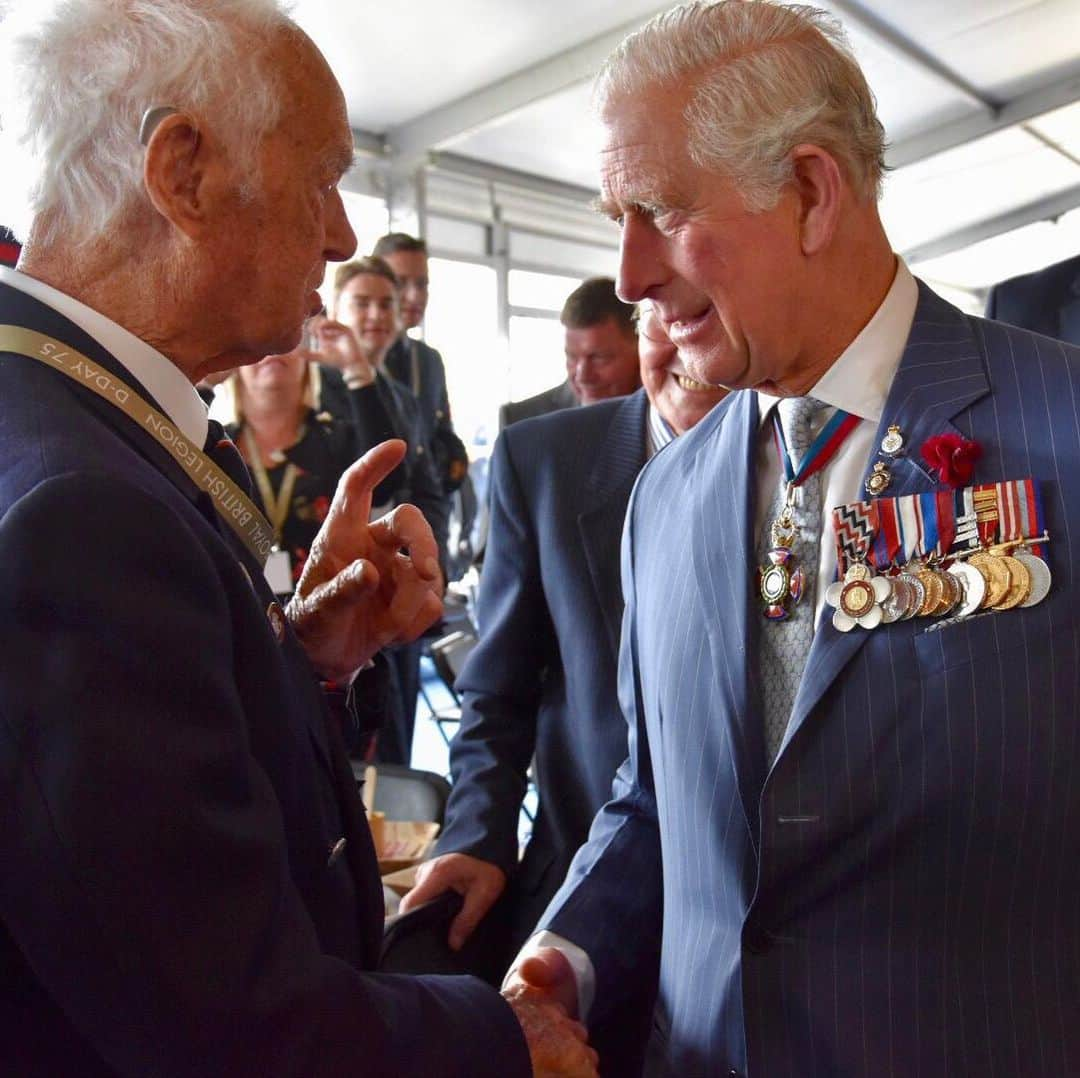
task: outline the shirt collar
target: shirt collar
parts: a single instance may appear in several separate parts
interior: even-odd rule
[[[650,401],[647,417],[648,456],[649,458],[675,439],[675,435],[654,405]]]
[[[807,394],[827,404],[876,423],[881,419],[889,389],[901,360],[914,318],[918,297],[918,286],[902,259],[897,258],[897,267],[891,287],[872,318]],[[780,398],[758,391],[759,418],[762,424]]]
[[[5,284],[46,305],[79,327],[110,353],[144,387],[162,410],[192,444],[202,447],[207,439],[208,427],[206,406],[189,380],[167,357],[110,319],[46,283],[4,266],[0,266],[0,284]]]

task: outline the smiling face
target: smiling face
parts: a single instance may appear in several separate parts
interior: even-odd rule
[[[360,347],[371,362],[380,363],[401,329],[397,291],[391,281],[385,277],[369,273],[360,273],[348,280],[335,299],[335,317],[352,330]]]
[[[567,327],[565,331],[565,349],[567,373],[572,388],[580,403],[586,404],[630,393],[637,389],[639,384],[638,355],[636,335],[617,324],[614,319],[609,318],[592,326],[576,328]]]
[[[656,315],[678,352],[688,374],[699,382],[736,388],[756,386],[772,390],[801,365],[803,321],[814,314],[802,300],[806,268],[800,245],[799,204],[793,193],[785,190],[774,210],[750,214],[731,184],[688,158],[684,110],[689,89],[653,86],[643,95],[609,98],[602,113],[606,136],[601,162],[602,210],[620,223],[622,234],[617,290],[624,302],[650,300]]]
[[[688,376],[676,349],[667,336],[654,312],[645,309],[639,321],[638,334],[642,383],[653,405],[676,434],[683,434],[701,420],[729,392],[725,388],[696,381]]]

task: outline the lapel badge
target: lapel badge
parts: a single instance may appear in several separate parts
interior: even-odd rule
[[[887,464],[880,461],[874,464],[872,472],[865,481],[865,490],[874,497],[883,493],[891,483],[892,477]]]
[[[285,636],[285,616],[282,608],[278,602],[274,601],[268,607],[266,613],[271,630],[279,644],[283,643]]]
[[[340,860],[344,853],[347,845],[346,838],[342,837],[328,847],[328,854],[327,867],[332,867]]]
[[[904,439],[900,428],[896,425],[890,425],[885,436],[881,440],[880,447],[881,451],[886,454],[892,456],[900,452],[904,446]]]

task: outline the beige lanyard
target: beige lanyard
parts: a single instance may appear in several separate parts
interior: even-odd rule
[[[272,528],[276,547],[281,548],[283,527],[288,516],[299,468],[291,461],[286,465],[278,495],[275,498],[269,477],[254,437],[249,426],[245,426],[242,434],[250,465]]]
[[[264,566],[273,546],[273,530],[257,507],[221,468],[199,448],[190,444],[169,420],[118,378],[90,359],[54,338],[23,327],[0,324],[0,350],[27,356],[57,370],[90,390],[125,414],[155,439],[187,473],[198,488],[209,494],[219,515],[233,530],[260,565]]]

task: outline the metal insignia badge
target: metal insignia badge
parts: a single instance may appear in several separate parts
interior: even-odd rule
[[[884,492],[891,483],[892,477],[888,467],[885,463],[879,461],[874,464],[871,474],[865,480],[865,490],[872,495],[877,496]]]
[[[895,425],[890,425],[885,436],[881,440],[880,447],[882,452],[891,456],[897,454],[904,446],[904,439],[901,431],[899,427]]]

